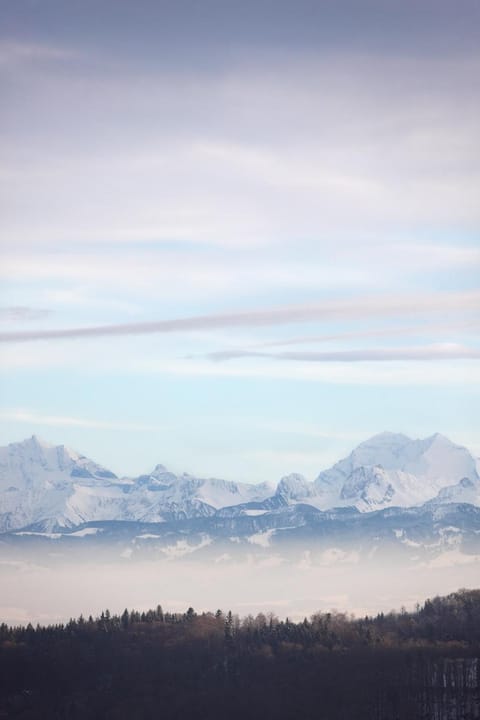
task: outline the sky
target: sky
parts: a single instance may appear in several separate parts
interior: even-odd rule
[[[0,444],[38,435],[48,442],[70,445],[120,474],[141,474],[161,462],[172,470],[253,482],[275,481],[291,471],[301,472],[311,479],[373,433],[389,430],[421,438],[440,431],[480,456],[479,396],[480,392],[480,138],[480,4],[475,0],[269,1],[5,0],[0,5],[0,184]]]

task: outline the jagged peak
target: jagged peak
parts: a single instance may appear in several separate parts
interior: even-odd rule
[[[430,446],[434,444],[441,444],[450,446],[455,447],[462,447],[457,445],[446,436],[441,433],[437,432],[432,435],[424,439],[425,445]]]
[[[48,443],[41,438],[37,435],[33,434],[29,440],[37,444],[44,446],[50,447],[53,446],[49,443]]]
[[[289,473],[281,478],[278,484],[288,485],[298,483],[306,483],[308,482],[305,476],[299,473]]]
[[[49,443],[38,436],[38,435],[34,434],[31,437],[15,443],[11,443],[11,445],[18,446],[30,446],[32,445],[44,449],[50,449],[56,446],[52,445],[54,444]]]
[[[15,448],[35,448],[41,451],[46,451],[53,450],[60,451],[71,457],[73,459],[85,459],[85,456],[79,454],[79,453],[63,444],[53,444],[45,440],[36,434],[33,434],[32,436],[21,441],[10,443],[8,447]]]
[[[50,472],[64,472],[69,471],[72,477],[82,478],[95,477],[115,480],[117,476],[105,467],[84,455],[63,444],[53,444],[45,441],[34,433],[32,436],[21,441],[12,443],[5,447],[0,448],[1,454],[12,457],[14,463],[26,463],[30,466],[39,463]]]
[[[276,495],[280,495],[288,497],[307,497],[313,493],[313,488],[311,483],[302,475],[298,473],[291,473],[281,478],[276,489]]]
[[[157,464],[151,474],[160,473],[164,473],[168,472],[168,469],[162,464]]]

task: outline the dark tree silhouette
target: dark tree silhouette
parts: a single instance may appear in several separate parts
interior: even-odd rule
[[[356,619],[339,612],[318,613],[297,623],[261,613],[241,620],[230,612],[197,613],[191,607],[184,613],[165,613],[161,606],[146,612],[125,609],[120,617],[105,610],[97,619],[80,617],[67,623],[44,627],[0,625],[0,718],[56,720],[206,719],[319,720],[480,720],[480,590],[462,590],[449,596],[432,598],[412,613],[404,611]]]

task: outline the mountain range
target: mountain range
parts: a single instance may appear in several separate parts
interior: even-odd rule
[[[265,547],[284,539],[304,542],[335,537],[337,546],[345,542],[355,543],[368,535],[370,544],[384,536],[410,548],[442,545],[462,542],[474,552],[480,544],[480,463],[468,450],[438,433],[420,441],[401,434],[383,432],[362,443],[331,468],[321,471],[313,482],[296,473],[281,478],[276,487],[268,483],[252,484],[174,474],[159,464],[148,474],[133,478],[119,477],[105,467],[66,447],[49,445],[35,436],[0,449],[0,541],[10,542],[12,538],[82,538],[127,536],[146,540],[188,542],[189,538],[200,547],[219,540]]]

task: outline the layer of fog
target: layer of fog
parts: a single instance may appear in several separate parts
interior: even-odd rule
[[[198,611],[232,610],[242,616],[271,611],[283,618],[300,619],[317,611],[340,610],[361,615],[402,608],[413,609],[416,603],[438,594],[446,594],[459,588],[478,586],[480,577],[480,556],[463,556],[452,551],[432,563],[414,563],[407,567],[390,564],[354,563],[348,558],[331,557],[331,561],[320,566],[310,564],[307,552],[301,563],[284,565],[275,555],[260,560],[252,557],[237,562],[225,557],[216,562],[153,560],[141,561],[125,559],[104,563],[94,561],[77,563],[33,561],[22,559],[0,559],[0,621],[14,624],[32,622],[48,623],[66,620],[71,617],[95,615],[107,608],[112,612],[122,612],[125,607],[142,611],[160,604],[167,610],[183,612],[191,605]]]

